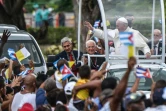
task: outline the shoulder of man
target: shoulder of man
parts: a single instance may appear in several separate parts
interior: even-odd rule
[[[75,54],[78,54],[78,50],[73,50],[74,55]],[[80,55],[82,55],[83,54],[80,50]]]

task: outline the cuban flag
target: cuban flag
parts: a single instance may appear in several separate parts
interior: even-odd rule
[[[94,26],[94,28],[98,28],[100,23],[100,20],[96,20],[98,21],[95,21]]]
[[[19,74],[17,75],[22,76],[27,75],[30,71],[28,70],[30,69],[27,69],[23,71]]]
[[[152,78],[151,74],[150,73],[149,69],[143,68],[141,67],[137,67],[136,70],[136,76],[139,78],[146,78],[144,77],[148,78]]]
[[[57,64],[60,59],[59,59],[54,62],[53,63],[54,67],[57,69],[58,69],[57,66]]]
[[[94,37],[95,42],[98,43],[99,41],[100,40],[96,37]]]
[[[62,75],[62,81],[66,80],[68,78],[74,74],[72,72],[66,65],[65,63],[64,65],[60,67],[60,71]]]
[[[122,55],[128,55],[128,57],[130,57],[134,56],[134,52],[135,54],[134,50],[134,46],[133,33],[131,32],[120,32],[119,35],[120,41],[123,45],[121,46],[124,46],[120,49],[123,51],[120,51],[124,54]]]
[[[129,46],[133,46],[134,42],[133,37],[133,33],[131,32],[121,32],[120,31],[119,36],[121,43],[123,43],[125,45]]]
[[[8,48],[8,54],[11,60],[12,58],[13,62],[15,60],[17,60],[16,55],[14,49],[10,48]]]

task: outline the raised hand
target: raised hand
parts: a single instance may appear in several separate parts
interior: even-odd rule
[[[131,70],[133,69],[136,63],[136,58],[134,57],[130,57],[128,61],[128,69]]]
[[[20,82],[19,81],[20,78],[18,77],[14,77],[12,84],[11,82],[11,87],[20,86]]]
[[[1,38],[2,43],[6,43],[8,39],[8,38],[11,34],[10,31],[6,30],[5,31],[4,29],[3,34]]]
[[[151,57],[151,54],[150,53],[146,53],[146,57],[147,59]]]
[[[89,22],[85,21],[84,23],[84,27],[85,25],[89,30],[93,30],[93,28],[91,24]]]

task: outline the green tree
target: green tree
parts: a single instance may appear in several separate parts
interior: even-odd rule
[[[58,6],[56,10],[56,11],[60,12],[58,11],[62,12],[60,11],[69,12],[73,12],[73,7],[72,0],[60,0],[54,3],[58,5]]]
[[[84,21],[88,21],[92,24],[94,24],[95,20],[101,19],[99,7],[97,1],[98,0],[82,0],[82,10],[81,17],[82,15],[81,21],[82,19],[81,24],[81,43],[85,43],[85,40],[87,33],[88,30],[84,27],[83,23]],[[78,29],[78,15],[79,11],[78,0],[72,0],[73,4],[74,11],[75,17],[76,32],[79,32],[77,31]],[[85,45],[84,47],[80,47],[83,48],[80,50],[85,50]],[[84,45],[86,44],[82,44],[80,45]]]
[[[15,25],[19,28],[23,30],[26,30],[25,20],[24,18],[23,11],[23,7],[25,3],[25,0],[1,0],[4,2],[0,2],[0,24],[11,24]]]

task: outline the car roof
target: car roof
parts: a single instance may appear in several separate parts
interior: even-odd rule
[[[32,40],[32,36],[27,32],[23,31],[18,31],[20,32],[12,32],[8,39],[9,40]],[[0,36],[2,36],[2,33],[0,31]]]
[[[16,32],[20,29],[18,27],[14,25],[4,24],[0,24],[0,32],[4,32],[2,31],[7,30],[11,32]]]

